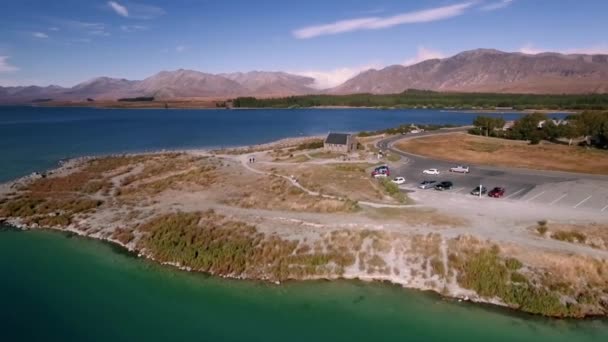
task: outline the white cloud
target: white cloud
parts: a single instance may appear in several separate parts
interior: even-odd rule
[[[293,31],[293,35],[299,39],[306,39],[319,36],[336,34],[361,30],[368,30],[388,28],[393,26],[407,24],[429,22],[441,20],[461,15],[470,7],[474,5],[474,2],[466,2],[457,4],[406,13],[385,17],[370,17],[360,18],[338,21],[333,23],[306,27]]]
[[[135,3],[129,3],[129,14],[130,18],[147,20],[156,18],[161,16],[165,14],[165,10],[159,7],[155,6]]]
[[[597,54],[608,54],[608,44],[604,43],[588,47],[584,47],[563,49],[546,49],[537,47],[530,43],[523,45],[518,51],[525,54],[536,54],[548,52],[555,52],[565,54],[588,54],[592,55]]]
[[[417,52],[415,56],[411,58],[409,58],[402,62],[402,65],[407,66],[419,63],[426,60],[433,59],[439,59],[447,57],[440,51],[430,49],[423,46],[418,46]]]
[[[58,25],[65,29],[79,31],[95,32],[96,31],[105,31],[105,25],[102,23],[91,22],[87,22],[75,20],[53,19],[53,22]]]
[[[148,29],[148,27],[143,25],[121,25],[121,27],[120,27],[122,31],[130,33],[133,32],[139,31],[143,31]]]
[[[117,14],[124,17],[129,17],[129,13],[128,8],[114,1],[108,1],[108,6]]]
[[[380,68],[383,66],[379,63],[370,63],[370,64],[357,67],[346,67],[323,71],[310,71],[290,72],[294,74],[314,78],[315,82],[312,86],[317,89],[325,89],[334,87],[339,85],[362,72],[374,68]]]
[[[315,81],[312,87],[319,89],[326,89],[335,87],[358,75],[359,74],[370,69],[382,69],[387,65],[380,62],[373,62],[364,65],[353,67],[345,67],[327,70],[293,71],[289,73],[313,78]],[[440,51],[427,48],[421,45],[417,50],[416,55],[403,61],[402,65],[406,66],[411,65],[430,59],[443,58],[448,57]]]
[[[110,33],[104,30],[93,30],[88,32],[89,34],[97,36],[110,36]]]
[[[135,3],[128,1],[122,4],[115,1],[108,1],[107,4],[109,8],[113,10],[116,14],[133,19],[140,19],[144,20],[156,18],[165,14],[165,10],[159,7],[150,5]]]
[[[40,32],[33,32],[32,35],[37,38],[44,39],[48,38],[48,35],[46,33]]]
[[[507,7],[512,4],[515,0],[501,0],[499,1],[493,2],[486,5],[480,7],[481,10],[486,11],[492,11],[500,9]]]
[[[8,62],[9,56],[0,56],[0,72],[11,72],[19,70],[20,69],[12,65]]]

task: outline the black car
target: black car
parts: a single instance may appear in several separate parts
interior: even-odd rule
[[[453,183],[449,181],[445,181],[441,182],[434,187],[435,189],[441,191],[448,190],[452,189],[453,185]]]

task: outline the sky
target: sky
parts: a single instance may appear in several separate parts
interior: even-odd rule
[[[493,48],[505,51],[533,54],[548,51],[567,53],[608,53],[608,0],[351,0],[263,0],[139,0],[135,1],[73,0],[1,0],[0,9],[0,86],[31,85],[51,85],[70,86],[100,76],[105,76],[140,80],[163,70],[189,69],[212,73],[259,70],[290,72],[314,77],[318,88],[335,86],[363,70],[397,64],[409,65],[430,58],[444,58],[474,48]]]

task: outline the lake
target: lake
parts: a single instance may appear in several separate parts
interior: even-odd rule
[[[436,295],[384,284],[349,281],[325,282],[293,282],[278,286],[249,281],[234,281],[177,271],[135,258],[105,243],[48,231],[19,232],[0,226],[0,341],[390,341],[597,341],[608,340],[608,322],[601,320],[572,321],[544,319],[499,308],[445,300]],[[80,108],[50,108],[0,107],[0,155],[3,159],[0,179],[5,180],[55,166],[60,159],[82,155],[167,149],[245,145],[266,142],[290,136],[323,134],[329,131],[355,131],[385,128],[405,123],[470,124],[477,114],[449,113],[430,110],[378,110],[360,109],[304,110],[115,110]],[[516,118],[517,114],[503,115],[507,120]]]

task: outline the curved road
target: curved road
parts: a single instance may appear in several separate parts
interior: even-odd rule
[[[467,174],[458,174],[449,172],[449,168],[457,165],[458,163],[421,156],[396,149],[393,145],[399,140],[412,139],[433,135],[465,132],[471,127],[460,127],[407,135],[391,136],[376,143],[379,148],[402,156],[401,165],[392,173],[396,176],[404,176],[408,181],[408,185],[415,186],[424,180],[435,180],[439,181],[448,180],[454,182],[454,188],[451,192],[467,194],[480,183],[490,189],[496,186],[501,186],[506,188],[505,198],[545,204],[558,207],[563,206],[601,211],[608,215],[608,176],[563,172],[498,167],[469,164],[471,172]],[[429,168],[436,168],[440,170],[441,174],[437,176],[423,175],[422,171]]]

